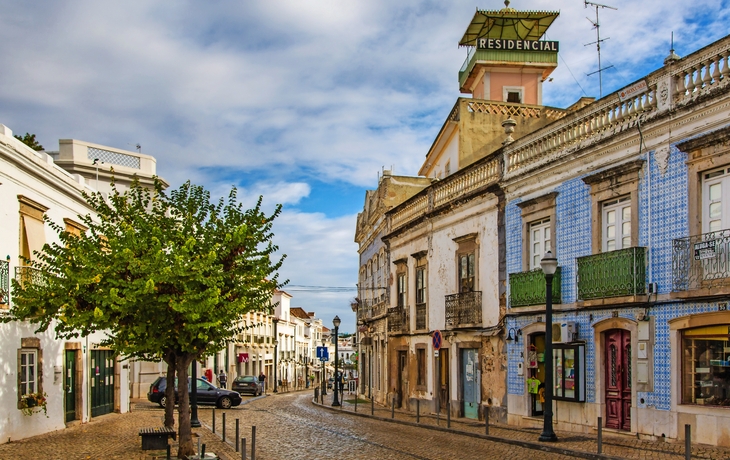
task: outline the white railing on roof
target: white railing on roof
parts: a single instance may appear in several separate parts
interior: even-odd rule
[[[431,185],[424,194],[418,195],[404,203],[401,208],[394,212],[391,218],[391,229],[396,229],[422,216],[438,207],[461,198],[477,190],[495,183],[500,179],[501,172],[500,163],[501,158],[497,157],[476,166],[468,168]]]
[[[596,141],[608,135],[612,135],[628,123],[634,121],[641,115],[645,121],[657,115],[658,84],[662,81],[671,80],[674,89],[670,106],[681,106],[716,88],[728,85],[730,74],[728,59],[730,52],[730,36],[649,75],[644,79],[649,89],[644,93],[623,101],[619,100],[619,93],[614,93],[545,127],[518,139],[506,149],[506,177],[528,171],[550,159],[555,159],[570,152],[572,147],[578,146],[585,141]]]

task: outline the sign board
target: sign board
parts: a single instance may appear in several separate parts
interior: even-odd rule
[[[716,252],[717,240],[710,240],[697,243],[693,244],[694,252],[694,260],[700,260],[713,258],[716,256]]]
[[[439,356],[439,350],[435,350],[434,353],[434,357],[438,358]]]
[[[482,49],[516,51],[535,51],[558,52],[559,45],[558,41],[519,40],[510,39],[479,38],[477,41],[477,48]]]
[[[318,346],[317,349],[317,359],[318,357],[320,361],[328,361],[329,359],[328,348],[323,346]]]
[[[441,346],[442,342],[442,336],[440,331],[436,329],[433,333],[432,339],[432,343],[435,350],[439,350]]]
[[[249,361],[249,353],[239,353],[238,356],[238,362],[241,363],[248,363]]]
[[[618,92],[619,98],[621,102],[625,101],[645,92],[648,90],[648,86],[645,80],[642,80]]]

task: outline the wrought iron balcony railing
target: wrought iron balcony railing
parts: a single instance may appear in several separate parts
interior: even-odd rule
[[[9,303],[9,290],[10,284],[9,275],[10,271],[9,266],[9,261],[4,260],[0,260],[0,306],[5,306],[6,308]]]
[[[700,235],[677,239],[673,240],[672,273],[672,290],[676,292],[723,287],[730,287],[730,229],[707,233]]]
[[[516,307],[545,304],[546,296],[546,282],[544,273],[541,268],[529,271],[509,274],[510,292],[510,307]],[[561,304],[561,269],[559,266],[553,278],[552,289],[552,304]]]
[[[427,303],[420,303],[416,305],[416,330],[423,330],[427,329]]]
[[[642,295],[646,293],[645,277],[646,273],[646,247],[632,247],[630,248],[613,251],[577,258],[577,283],[579,300],[585,300],[623,296],[629,296]]]
[[[40,284],[45,282],[42,276],[42,272],[38,269],[32,267],[26,266],[15,267],[15,280],[23,287],[26,283],[35,284]]]
[[[397,333],[401,333],[408,332],[408,321],[407,308],[403,307],[393,307],[387,309],[388,332]]]
[[[480,325],[482,321],[482,291],[470,291],[445,296],[445,323],[447,328],[470,326],[471,325]]]

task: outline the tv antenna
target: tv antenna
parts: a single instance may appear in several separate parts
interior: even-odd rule
[[[596,31],[597,41],[583,45],[586,46],[596,44],[598,57],[598,70],[586,75],[589,76],[598,73],[599,75],[599,98],[602,98],[602,72],[614,66],[612,65],[602,69],[601,64],[601,43],[611,38],[609,37],[601,40],[600,33],[599,12],[599,8],[608,8],[614,10],[619,10],[617,8],[584,0],[584,7],[586,8],[590,5],[595,6],[596,12],[596,17],[595,22],[589,18],[586,18],[592,23]]]

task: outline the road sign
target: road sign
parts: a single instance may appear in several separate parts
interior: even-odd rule
[[[318,348],[317,346],[317,357],[318,357],[320,361],[328,361],[329,357],[328,350],[328,348],[323,346],[319,346]]]
[[[441,346],[442,342],[442,336],[440,331],[436,329],[433,333],[432,339],[432,343],[435,350],[439,350]]]

